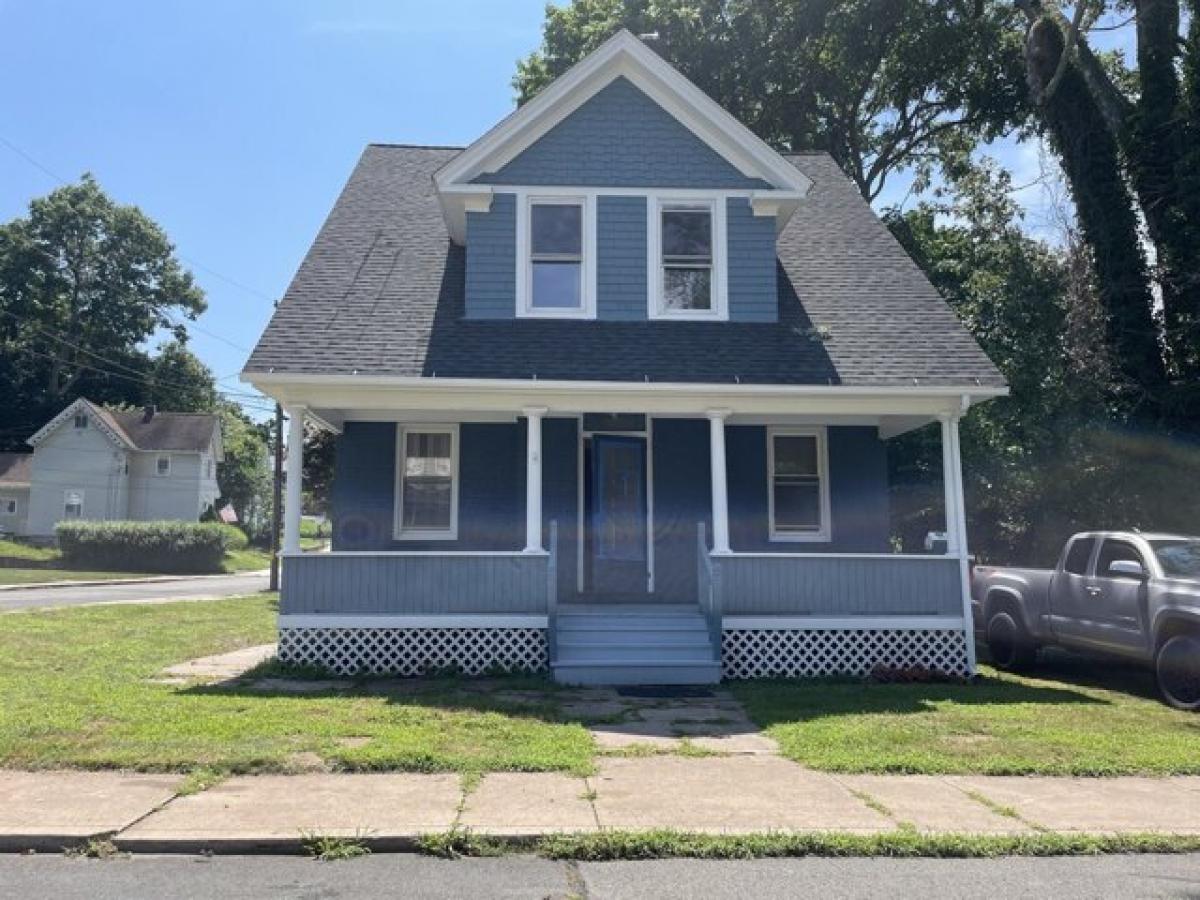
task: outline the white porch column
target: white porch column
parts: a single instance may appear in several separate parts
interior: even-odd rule
[[[543,553],[542,536],[542,420],[547,411],[545,407],[525,407],[523,412],[527,419],[526,532],[526,545],[523,552],[530,553]]]
[[[953,534],[953,543],[948,545],[948,553],[958,557],[962,600],[962,609],[968,661],[968,672],[973,675],[976,670],[976,660],[969,560],[965,508],[965,497],[961,458],[961,447],[959,431],[959,416],[948,416],[943,419],[944,462],[946,461],[945,477],[948,497],[954,502],[947,509],[947,520],[948,535]]]
[[[713,548],[713,554],[731,554],[729,539],[726,460],[725,445],[725,419],[730,414],[730,410],[708,410],[707,415],[710,422],[710,442]]]
[[[954,451],[954,437],[957,433],[957,419],[949,414],[939,416],[941,424],[941,446],[943,458],[943,477],[945,516],[945,529],[947,544],[947,555],[958,556],[960,544],[958,531],[959,517],[958,511],[959,499],[959,487],[955,472],[958,465]]]
[[[290,406],[285,409],[289,419],[288,430],[286,469],[286,498],[284,506],[284,528],[283,551],[287,553],[298,553],[300,549],[300,537],[304,428],[305,406]]]

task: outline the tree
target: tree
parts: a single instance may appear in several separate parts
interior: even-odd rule
[[[304,439],[303,472],[303,482],[305,487],[304,508],[309,512],[315,514],[326,514],[330,507],[330,495],[335,467],[336,435],[322,428],[306,424]]]
[[[253,423],[236,404],[222,400],[219,405],[222,421],[224,461],[218,465],[218,481],[222,494],[218,505],[230,504],[237,513],[244,529],[252,539],[260,539],[267,534],[270,522],[271,470],[268,461],[268,446],[264,428]]]
[[[81,393],[101,402],[137,404],[143,401],[149,358],[139,347],[159,329],[170,330],[180,342],[186,339],[185,326],[176,318],[193,319],[205,309],[203,294],[177,260],[165,232],[135,207],[120,205],[107,196],[92,177],[86,174],[77,184],[67,185],[31,202],[28,215],[0,226],[0,364],[8,393],[0,410],[0,442],[18,447],[31,432]]]
[[[648,44],[765,140],[783,151],[827,150],[870,201],[878,197],[893,173],[913,168],[923,180],[946,160],[963,158],[980,140],[992,137],[1026,118],[1026,97],[1021,85],[1022,60],[1017,11],[1000,0],[578,0],[566,6],[547,6],[542,47],[520,63],[513,83],[523,103],[623,26],[635,33],[657,32],[658,39]]]
[[[213,372],[180,342],[176,340],[163,345],[151,363],[148,374],[149,384],[146,390],[146,402],[155,405],[161,410],[179,412],[209,412],[217,409],[219,398]]]

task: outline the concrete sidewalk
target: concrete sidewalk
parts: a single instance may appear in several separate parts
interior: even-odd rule
[[[106,836],[123,849],[148,852],[295,852],[304,834],[368,837],[379,849],[411,847],[417,836],[458,827],[498,837],[662,828],[725,834],[775,831],[877,833],[907,825],[928,833],[1017,834],[1037,832],[1200,834],[1200,778],[1096,778],[913,776],[841,776],[815,772],[773,756],[682,757],[601,758],[596,775],[585,778],[554,774],[498,773],[487,775],[469,791],[455,774],[354,774],[233,777],[201,793],[178,795],[183,777],[105,773],[0,771],[0,850],[56,850]]]

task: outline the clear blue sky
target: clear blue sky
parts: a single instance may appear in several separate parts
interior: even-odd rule
[[[357,0],[212,0],[184,3],[144,0],[0,0],[0,202],[0,222],[24,214],[29,200],[56,187],[54,175],[70,181],[89,170],[118,201],[138,205],[166,229],[207,294],[209,308],[193,331],[192,347],[230,390],[244,390],[236,375],[364,146],[371,141],[462,145],[474,139],[512,109],[515,62],[539,45],[544,0]],[[1020,185],[1036,179],[1039,169],[1035,144],[992,148]],[[1030,187],[1018,195],[1031,210],[1030,225],[1038,231],[1039,187]],[[902,178],[891,185],[879,205],[898,202],[907,191]],[[1105,45],[1128,45],[1127,33],[1106,34]]]
[[[450,2],[298,2],[294,0],[208,0],[192,3],[98,0],[0,0],[0,135],[59,177],[70,180],[89,170],[117,201],[138,205],[165,228],[207,294],[209,308],[197,325],[243,348],[251,348],[361,152],[372,141],[460,145],[472,140],[512,109],[515,62],[539,45],[544,0],[454,0]],[[53,189],[58,182],[0,142],[0,222],[24,214],[31,199]],[[248,354],[201,331],[193,331],[192,347],[220,378],[236,375]],[[226,389],[245,390],[234,377],[221,382]]]

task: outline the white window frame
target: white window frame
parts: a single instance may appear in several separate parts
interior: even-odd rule
[[[519,192],[517,196],[516,252],[516,317],[521,318],[596,319],[596,210],[597,204],[595,195],[590,193]],[[532,303],[532,254],[531,209],[535,205],[576,205],[581,207],[581,305],[574,309],[535,308]]]
[[[154,472],[156,477],[170,477],[172,468],[172,460],[170,454],[158,454],[155,460],[155,468]],[[167,463],[166,471],[160,470],[160,463],[165,459]]]
[[[62,507],[64,520],[69,521],[80,520],[84,518],[86,506],[86,492],[82,489],[66,489],[63,493],[63,502]],[[66,512],[66,508],[68,504],[68,497],[73,494],[77,494],[79,498],[79,515],[73,519],[68,518]]]
[[[0,516],[12,517],[19,515],[19,500],[16,496],[10,495],[0,495]]]
[[[727,259],[727,200],[724,195],[702,196],[669,192],[652,194],[647,197],[647,261],[648,315],[651,320],[728,321]],[[663,305],[664,266],[662,260],[662,213],[667,206],[708,207],[712,218],[712,276],[711,281],[712,303],[710,310],[666,310]]]
[[[458,513],[460,480],[459,465],[459,426],[455,424],[397,424],[397,440],[395,457],[393,538],[397,540],[456,540],[458,536]],[[444,433],[450,435],[451,473],[451,495],[450,524],[448,529],[403,529],[403,475],[407,444],[406,438],[409,433]]]
[[[831,508],[829,475],[827,429],[823,426],[805,427],[773,427],[767,427],[767,480],[769,531],[769,541],[774,542],[791,542],[826,543],[831,540]],[[815,437],[816,441],[821,526],[819,531],[809,533],[781,532],[776,529],[774,492],[775,476],[775,438],[789,436]]]

